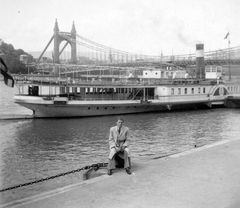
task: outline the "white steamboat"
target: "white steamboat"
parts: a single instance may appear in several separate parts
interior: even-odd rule
[[[19,94],[14,96],[15,102],[29,109],[33,110],[34,117],[79,117],[135,113],[167,111],[186,109],[191,109],[210,108],[215,106],[224,105],[226,97],[231,93],[240,91],[240,86],[233,83],[225,83],[221,78],[222,72],[221,67],[213,66],[205,69],[205,79],[191,78],[185,70],[180,70],[176,67],[167,65],[161,69],[158,67],[144,68],[140,70],[141,74],[137,74],[133,69],[125,71],[127,73],[118,75],[102,74],[106,69],[101,68],[97,69],[85,70],[86,73],[76,76],[69,77],[53,76],[40,76],[42,75],[28,76],[24,81],[17,81],[19,90]]]

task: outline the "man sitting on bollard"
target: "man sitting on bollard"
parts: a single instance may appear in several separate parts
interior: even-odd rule
[[[110,150],[108,166],[108,175],[112,175],[112,171],[114,170],[116,165],[115,162],[115,156],[117,155],[124,160],[124,169],[126,170],[127,174],[131,174],[130,167],[130,152],[128,146],[128,142],[129,142],[128,138],[128,134],[129,128],[123,125],[124,120],[122,116],[121,116],[117,118],[117,125],[115,126],[110,128],[109,140]]]

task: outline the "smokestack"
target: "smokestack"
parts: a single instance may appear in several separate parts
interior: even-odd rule
[[[204,56],[204,44],[196,44],[196,64],[197,70],[196,74],[197,78],[205,78],[205,71]]]

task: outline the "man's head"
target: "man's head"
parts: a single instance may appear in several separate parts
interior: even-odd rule
[[[122,127],[124,120],[125,119],[121,116],[117,118],[117,125],[118,127]]]

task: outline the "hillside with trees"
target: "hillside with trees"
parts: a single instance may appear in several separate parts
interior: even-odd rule
[[[24,50],[20,49],[14,49],[14,46],[11,44],[4,43],[3,40],[2,43],[0,45],[0,49],[3,53],[3,55],[1,55],[2,58],[6,64],[10,73],[15,74],[19,74],[19,73],[23,74],[27,74],[28,72],[28,68],[24,62],[20,61],[20,56],[23,55],[28,55],[28,63],[32,63],[35,62],[33,56],[25,52]],[[31,73],[34,69],[35,68],[31,67],[30,71]]]

